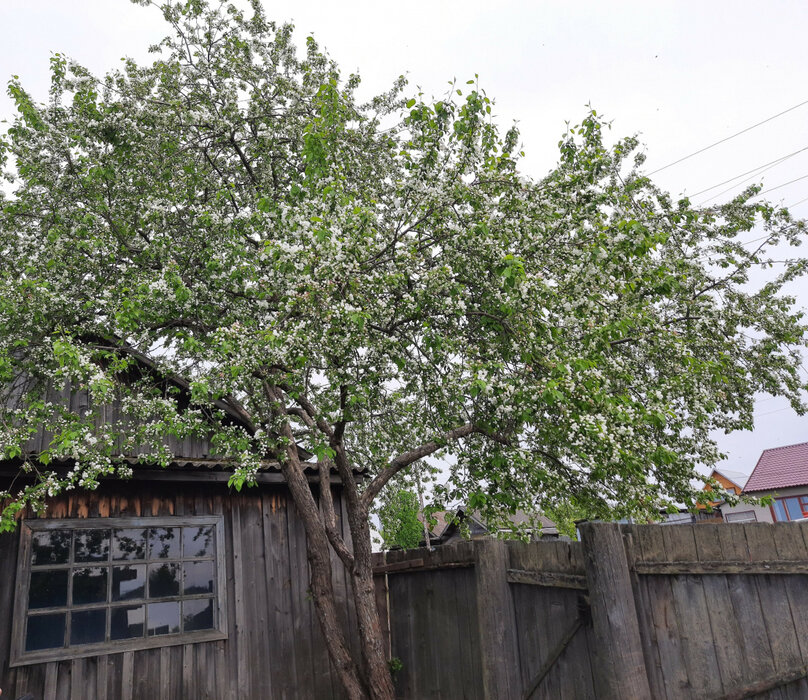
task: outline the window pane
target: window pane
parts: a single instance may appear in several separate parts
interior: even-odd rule
[[[111,609],[111,628],[110,637],[112,640],[136,638],[144,636],[145,606],[141,605],[137,606],[115,607]]]
[[[83,562],[108,561],[110,530],[77,530],[75,534],[75,562]]]
[[[70,645],[76,645],[101,642],[105,641],[106,620],[106,608],[103,609],[89,610],[71,613],[71,626]]]
[[[213,561],[203,561],[199,562],[186,562],[183,564],[184,574],[184,583],[183,590],[184,594],[192,594],[209,593],[213,592],[214,568]]]
[[[146,545],[148,530],[144,529],[119,529],[121,530],[114,530],[112,560],[121,560],[146,559]]]
[[[29,616],[28,621],[25,650],[30,651],[63,647],[64,643],[66,617],[65,613]]]
[[[73,584],[72,601],[74,605],[104,602],[107,600],[107,577],[108,571],[107,567],[86,567],[88,568],[77,569],[73,571]]]
[[[68,530],[63,530],[59,531],[47,531],[34,533],[32,537],[32,554],[31,561],[32,565],[58,564],[67,563],[69,558],[70,547],[70,543],[72,531]]]
[[[183,628],[185,632],[213,629],[213,599],[198,599],[198,600],[183,601]]]
[[[147,606],[148,622],[148,635],[151,636],[179,633],[180,610],[180,606],[179,602],[163,603],[151,604]]]
[[[29,609],[62,606],[67,604],[67,570],[49,571],[32,571],[31,576],[29,594]]]
[[[213,544],[214,526],[203,526],[201,527],[189,527],[183,528],[184,558],[195,557],[212,556],[214,552]]]
[[[799,498],[795,497],[784,499],[786,508],[790,519],[793,520],[799,520],[803,518],[802,510],[799,502]]]
[[[139,565],[131,565],[119,567],[113,567],[112,592],[112,600],[114,601],[145,597],[145,581],[146,567],[144,563]]]
[[[164,564],[155,564],[149,565],[149,570],[148,574],[149,582],[149,598],[156,598],[172,596],[179,594],[179,565],[174,563],[168,563]]]
[[[180,558],[180,541],[179,537],[181,528],[151,528],[149,555],[149,559],[168,558]]]
[[[787,521],[788,519],[782,499],[776,499],[773,504],[775,515],[775,521]]]

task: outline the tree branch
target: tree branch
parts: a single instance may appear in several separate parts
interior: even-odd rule
[[[455,441],[476,433],[482,434],[491,437],[490,433],[476,426],[471,422],[444,433],[440,441],[430,441],[410,451],[403,453],[392,460],[387,467],[380,472],[371,482],[365,490],[361,498],[363,504],[367,509],[388,481],[400,471],[415,462],[434,453],[443,447],[445,443]]]

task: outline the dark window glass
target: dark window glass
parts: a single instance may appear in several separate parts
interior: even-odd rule
[[[167,563],[165,564],[155,564],[149,565],[148,577],[149,581],[149,598],[158,598],[179,595],[179,565],[174,563]]]
[[[33,571],[31,574],[28,609],[34,609],[48,607],[64,606],[67,602],[67,570],[46,571]]]
[[[106,623],[106,608],[74,612],[71,615],[71,625],[70,644],[75,645],[102,642],[105,640]]]
[[[178,633],[180,628],[180,602],[167,602],[163,603],[150,604],[147,606],[148,626],[147,631],[149,636],[172,634]]]
[[[787,509],[790,520],[799,520],[803,518],[802,509],[799,502],[799,498],[795,497],[784,499],[786,508]]]
[[[200,562],[187,562],[183,563],[184,575],[183,594],[196,594],[213,592],[214,570],[214,565],[213,561],[202,561]]]
[[[145,597],[145,575],[146,565],[143,564],[118,567],[113,567],[112,590],[112,600],[115,601],[132,599]]]
[[[149,551],[149,559],[170,558],[180,558],[180,528],[154,528],[150,530]]]
[[[75,536],[75,553],[74,560],[77,562],[85,562],[108,561],[110,530],[77,530]]]
[[[108,571],[107,567],[87,567],[73,570],[73,584],[72,601],[74,605],[78,605],[105,602],[107,599],[107,579]]]
[[[787,521],[788,519],[783,502],[780,498],[774,501],[775,521]]]
[[[135,638],[144,636],[145,606],[141,605],[138,606],[113,607],[111,610],[111,617],[110,638],[114,640]]]
[[[34,533],[32,539],[32,556],[31,561],[32,565],[62,564],[68,562],[70,551],[71,530],[65,531],[46,531]]]
[[[196,600],[188,600],[183,602],[183,630],[186,632],[213,629],[214,625],[213,620],[213,599],[198,599]]]
[[[214,530],[213,526],[204,526],[202,527],[187,527],[183,528],[184,557],[203,557],[212,556],[214,552],[213,545],[213,540]]]
[[[112,556],[113,560],[123,560],[146,559],[146,546],[148,530],[144,529],[121,529],[114,531],[113,540],[113,549]]]
[[[25,650],[30,651],[63,647],[64,643],[66,615],[62,613],[30,616],[28,618]]]

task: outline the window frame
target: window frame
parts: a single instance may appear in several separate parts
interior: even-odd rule
[[[799,522],[808,519],[808,494],[802,493],[794,495],[776,497],[770,508],[774,522]],[[792,518],[787,506],[786,501],[796,499],[803,516],[802,518]],[[785,520],[778,518],[776,506],[778,502],[786,516]]]
[[[20,543],[17,566],[17,584],[14,603],[10,663],[11,667],[61,660],[107,655],[124,652],[228,639],[224,524],[224,515],[209,516],[169,516],[60,519],[39,518],[22,520],[20,524]],[[213,597],[214,615],[214,629],[152,636],[145,632],[143,637],[108,641],[25,652],[25,637],[32,566],[32,542],[35,533],[46,531],[71,530],[100,530],[107,529],[215,526],[215,553],[212,559],[216,568],[214,574],[215,588]],[[106,565],[111,578],[115,563],[110,552]],[[108,599],[103,609],[110,610],[115,607]],[[65,606],[67,616],[77,607]],[[76,567],[72,556],[66,568]]]

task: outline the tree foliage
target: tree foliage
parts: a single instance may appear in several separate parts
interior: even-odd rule
[[[384,549],[396,547],[404,549],[414,549],[424,540],[424,524],[419,518],[419,500],[417,494],[407,488],[391,486],[384,492],[378,512],[380,523],[379,531]]]
[[[279,457],[313,541],[325,536],[357,578],[369,565],[368,509],[388,481],[419,459],[451,453],[454,459],[439,496],[480,509],[485,517],[567,501],[597,517],[654,514],[669,500],[692,504],[705,497],[691,487],[695,464],[713,465],[721,458],[711,432],[752,428],[753,395],[761,391],[785,396],[801,411],[798,366],[805,328],[783,286],[806,271],[803,259],[782,261],[762,283],[754,270],[771,268],[773,246],[798,243],[805,228],[784,210],[755,200],[755,186],[725,206],[701,209],[671,198],[643,174],[635,138],[604,142],[605,121],[593,110],[562,136],[558,166],[538,181],[519,173],[519,134],[497,130],[490,100],[473,79],[438,100],[408,93],[404,79],[366,103],[357,99],[358,76],[344,77],[311,37],[300,52],[292,42],[292,27],[268,21],[256,0],[249,16],[226,4],[217,10],[195,0],[161,6],[172,29],[148,66],[129,61],[100,79],[58,53],[52,59],[52,85],[47,103],[36,102],[15,77],[8,86],[19,114],[0,142],[6,188],[0,207],[0,379],[6,387],[25,376],[24,394],[1,411],[1,456],[22,459],[38,476],[28,485],[1,493],[4,529],[12,526],[18,509],[75,486],[93,488],[104,473],[129,474],[116,444],[145,445],[142,461],[171,462],[164,436],[206,435],[234,465],[233,486],[251,483],[263,458]],[[299,484],[306,452],[314,456],[325,483],[337,469],[347,492],[355,556],[341,542],[327,497],[315,506]],[[162,373],[188,377],[193,403],[130,377],[134,351],[148,355]],[[45,401],[44,386],[67,382],[90,390],[91,407],[83,413]],[[136,432],[110,422],[96,429],[96,413],[115,396],[140,422]],[[55,435],[46,453],[24,455],[25,439],[44,425]],[[223,404],[244,418],[238,426],[221,421]],[[50,470],[49,463],[68,459],[70,471]]]

